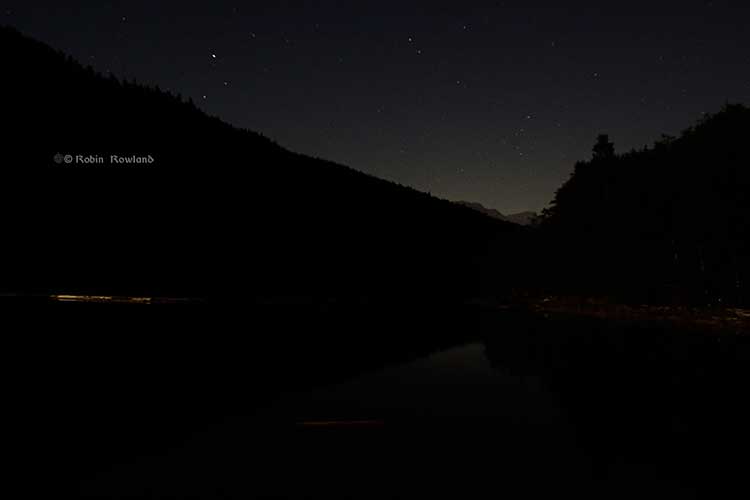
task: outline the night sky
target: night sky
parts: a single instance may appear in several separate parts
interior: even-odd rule
[[[597,134],[608,133],[620,152],[651,143],[663,133],[675,134],[695,122],[703,112],[716,112],[725,101],[750,103],[750,2],[693,1],[605,2],[490,2],[228,1],[53,1],[5,0],[0,22],[41,40],[98,70],[191,96],[201,108],[237,126],[260,132],[292,150],[327,159],[449,199],[476,201],[506,213],[542,209],[573,170],[575,160],[588,159]]]

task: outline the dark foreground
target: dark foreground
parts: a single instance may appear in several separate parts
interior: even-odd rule
[[[524,496],[573,493],[580,497],[723,497],[743,486],[750,437],[746,390],[750,377],[750,342],[742,335],[637,324],[613,324],[601,319],[462,306],[223,305],[39,304],[3,303],[9,388],[7,435],[19,479],[28,495],[50,494],[94,498],[378,498]]]

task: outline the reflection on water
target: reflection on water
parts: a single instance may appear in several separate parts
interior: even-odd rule
[[[587,476],[586,462],[575,449],[573,434],[554,395],[544,390],[538,378],[509,376],[494,369],[487,358],[484,344],[476,343],[443,351],[419,360],[367,374],[350,381],[304,393],[287,393],[253,417],[236,417],[197,437],[175,453],[115,472],[122,480],[109,478],[105,484],[128,484],[127,494],[138,496],[142,490],[173,495],[202,493],[204,497],[217,497],[216,488],[230,498],[260,495],[373,498],[409,496],[419,498],[440,493],[463,498],[484,495],[501,481],[506,492],[547,487],[534,479],[541,473],[558,488]]]
[[[738,402],[748,379],[747,364],[738,362],[740,353],[748,353],[748,345],[678,332],[614,327],[597,322],[579,321],[564,324],[539,318],[505,316],[488,321],[484,341],[455,347],[409,362],[364,374],[349,381],[311,390],[284,393],[252,415],[230,418],[169,454],[117,470],[90,485],[90,491],[112,493],[112,484],[124,489],[118,494],[143,497],[245,498],[259,496],[386,498],[442,496],[487,498],[488,491],[517,498],[574,492],[577,498],[631,498],[647,492],[652,496],[696,498],[700,487],[737,477],[746,462],[722,459],[722,452],[748,444],[746,425],[748,414]],[[307,367],[327,358],[309,356]]]
[[[444,351],[416,361],[363,376],[351,381],[301,394],[286,395],[262,413],[265,417],[285,420],[306,421],[355,420],[378,419],[394,423],[401,421],[429,418],[464,418],[479,419],[500,417],[521,420],[549,423],[561,418],[561,411],[554,396],[543,390],[538,378],[513,376],[494,369],[487,358],[484,343],[475,343]]]

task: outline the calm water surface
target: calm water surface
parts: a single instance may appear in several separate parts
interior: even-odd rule
[[[450,492],[463,497],[482,496],[502,482],[505,492],[547,487],[539,476],[559,484],[574,484],[589,475],[586,460],[576,448],[574,431],[554,395],[547,391],[539,378],[511,376],[492,367],[483,344],[477,343],[449,349],[403,365],[385,368],[345,382],[303,393],[286,393],[255,415],[232,418],[195,437],[182,448],[166,455],[119,468],[99,484],[119,484],[126,489],[119,494],[197,495],[201,498],[243,498],[259,496],[347,496],[376,498],[431,495]]]

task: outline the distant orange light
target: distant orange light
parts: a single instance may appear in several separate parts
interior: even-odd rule
[[[147,304],[151,303],[153,299],[149,297],[124,297],[108,296],[86,295],[51,295],[50,299],[60,302],[86,302],[109,303],[128,303]]]

